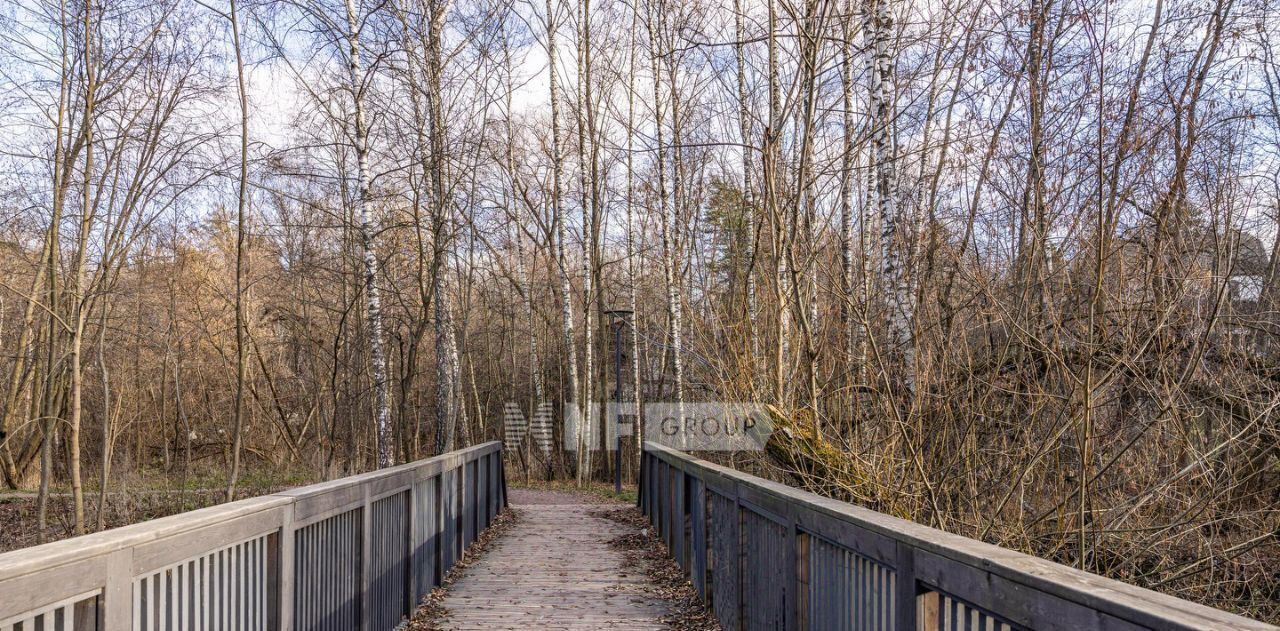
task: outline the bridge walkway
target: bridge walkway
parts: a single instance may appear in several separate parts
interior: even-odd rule
[[[672,614],[668,604],[655,593],[641,568],[629,567],[623,552],[609,544],[610,540],[629,533],[629,527],[600,515],[603,505],[583,503],[584,497],[574,493],[512,489],[509,495],[509,505],[520,513],[517,521],[452,584],[442,604],[446,612],[439,624],[444,629],[608,629],[612,631],[666,628],[661,619]]]

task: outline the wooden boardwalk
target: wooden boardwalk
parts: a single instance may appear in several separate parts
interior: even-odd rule
[[[627,566],[623,553],[609,546],[608,541],[627,532],[627,527],[614,521],[590,515],[601,505],[580,504],[577,496],[567,493],[511,491],[510,505],[523,513],[519,522],[498,540],[452,586],[442,604],[448,613],[439,623],[443,629],[663,629],[662,617],[672,613],[667,604],[653,593],[642,568]]]

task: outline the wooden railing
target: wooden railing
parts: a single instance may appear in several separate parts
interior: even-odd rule
[[[639,504],[726,630],[788,629],[925,630],[1159,630],[1182,631],[1278,629],[1273,626],[1037,558],[822,497],[707,462],[653,443],[647,443],[642,460]]]
[[[0,631],[148,631],[177,630],[390,631],[456,562],[464,550],[507,504],[501,444],[492,442],[421,461],[261,497],[238,501],[0,555]]]

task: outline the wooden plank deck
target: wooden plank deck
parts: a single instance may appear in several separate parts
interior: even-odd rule
[[[534,498],[513,490],[509,503],[523,513],[521,519],[454,583],[442,603],[447,613],[439,623],[443,629],[662,629],[662,617],[673,613],[667,604],[650,590],[643,568],[627,567],[624,555],[606,542],[627,532],[627,527],[611,520],[589,515],[602,506],[574,503],[582,500],[569,493],[536,492],[538,503],[519,503]]]

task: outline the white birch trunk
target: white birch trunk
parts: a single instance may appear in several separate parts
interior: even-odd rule
[[[681,332],[682,318],[680,295],[677,284],[677,268],[679,264],[676,255],[667,185],[666,163],[667,158],[661,101],[660,42],[662,9],[658,8],[650,18],[651,59],[653,74],[653,91],[657,153],[658,190],[660,227],[662,246],[664,279],[667,286],[667,313],[671,329],[673,370],[675,374],[675,383],[677,410],[682,423],[685,415],[683,385],[682,336]]]
[[[893,68],[888,49],[888,39],[893,29],[893,19],[888,0],[879,0],[864,18],[864,24],[869,24],[870,49],[874,56],[870,88],[871,110],[875,120],[873,139],[880,228],[881,273],[887,299],[889,348],[900,356],[902,380],[909,389],[914,387],[914,349],[911,328],[914,311],[914,298],[907,277],[899,227],[902,220],[898,197],[898,182],[896,170],[896,152],[892,135],[893,115]]]
[[[346,0],[345,5],[348,19],[349,77],[355,112],[354,131],[358,170],[358,198],[359,232],[363,251],[364,287],[368,320],[366,330],[375,398],[374,405],[378,468],[384,468],[393,465],[393,457],[387,377],[382,335],[382,312],[377,276],[377,260],[374,239],[375,226],[372,214],[369,165],[368,132],[365,117],[363,95],[363,70],[360,57],[359,25],[355,0]]]
[[[443,264],[437,264],[433,293],[434,326],[437,400],[436,413],[436,450],[439,455],[454,449],[454,429],[457,410],[456,395],[457,390],[454,378],[457,373],[453,365],[454,356],[452,326],[449,307],[444,284],[438,279],[445,274]],[[437,256],[441,250],[436,247]]]
[[[531,377],[534,390],[535,406],[543,402],[545,397],[542,375],[540,370],[541,364],[539,347],[535,327],[535,317],[533,297],[533,277],[532,266],[526,258],[523,245],[524,239],[522,235],[517,232],[517,239],[518,255],[521,261],[521,272],[522,280],[525,290],[524,302],[526,323],[529,333]],[[530,257],[537,252],[535,247],[530,251]]]
[[[634,168],[635,92],[636,57],[637,53],[636,41],[639,25],[638,9],[633,5],[628,60],[627,151],[626,156],[626,200],[626,252],[629,295],[629,307],[632,313],[631,326],[631,338],[633,378],[633,396],[635,420],[634,432],[637,457],[642,453],[644,440],[641,412],[642,407],[638,323],[639,319],[636,259],[636,238]]]
[[[555,43],[556,26],[556,15],[552,0],[546,0],[549,71],[549,82],[552,136],[552,193],[551,197],[553,221],[555,225],[556,257],[559,275],[563,326],[563,343],[568,360],[570,397],[566,405],[576,405],[585,406],[578,396],[578,367],[575,346],[571,290],[566,257],[566,233],[564,212],[561,199],[563,170],[559,121],[559,91],[557,71],[557,51]],[[580,424],[575,437],[578,453],[584,448],[582,428]]]
[[[580,484],[590,476],[595,438],[594,433],[597,419],[590,417],[595,407],[592,403],[595,376],[594,353],[595,335],[593,297],[597,289],[594,285],[592,237],[592,198],[589,187],[595,184],[588,181],[587,140],[588,131],[586,109],[590,107],[589,30],[590,13],[588,0],[580,0],[578,6],[578,18],[581,26],[577,39],[577,92],[578,106],[575,110],[582,230],[584,301],[584,366],[582,386],[582,419],[581,428],[585,430],[586,448],[578,450],[578,464],[577,479]]]

